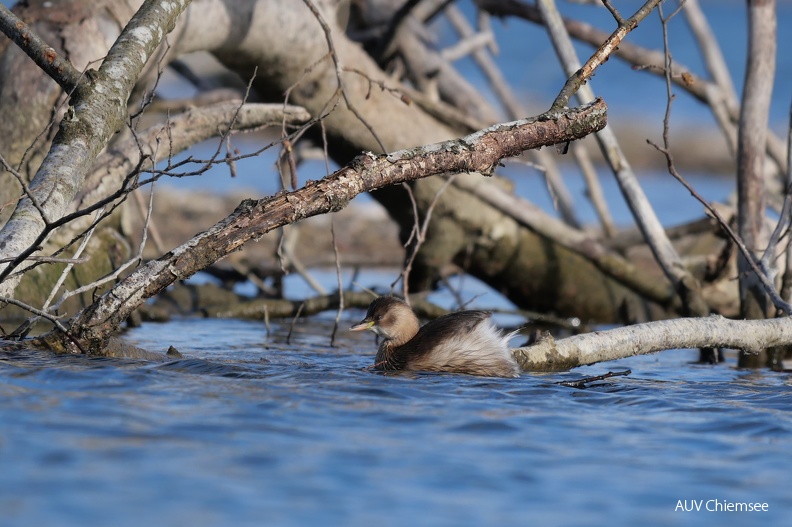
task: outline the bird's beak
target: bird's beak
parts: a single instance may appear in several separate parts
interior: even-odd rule
[[[374,320],[364,320],[359,323],[354,325],[349,328],[349,331],[361,331],[370,330],[374,325]]]

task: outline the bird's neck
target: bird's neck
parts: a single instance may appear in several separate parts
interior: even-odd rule
[[[403,368],[403,364],[398,355],[398,350],[399,346],[394,346],[392,340],[386,338],[380,345],[375,360],[375,368],[382,370],[398,370]]]
[[[387,343],[394,348],[398,348],[411,340],[418,332],[420,328],[420,322],[411,309],[407,308],[398,311],[396,316],[388,330],[388,335],[383,344]]]
[[[403,369],[406,358],[399,352],[403,346],[414,338],[420,328],[420,324],[416,316],[411,311],[400,316],[397,323],[392,329],[387,338],[384,338],[379,347],[375,363],[379,369],[390,370]]]

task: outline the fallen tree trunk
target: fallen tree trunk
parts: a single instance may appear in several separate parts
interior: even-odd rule
[[[161,66],[186,53],[206,50],[246,80],[256,71],[253,87],[266,99],[283,103],[283,93],[289,91],[289,101],[303,106],[315,117],[322,117],[330,155],[343,165],[361,151],[381,151],[380,142],[391,150],[432,143],[460,135],[417,104],[407,104],[390,89],[371,89],[375,82],[389,88],[392,81],[358,43],[352,42],[338,25],[330,2],[317,1],[329,25],[340,67],[336,69],[328,53],[327,38],[314,15],[301,3],[290,0],[250,1],[196,0],[179,21]],[[438,199],[438,192],[446,183],[440,178],[429,178],[411,184],[419,219],[434,205],[432,219],[410,275],[410,291],[430,290],[449,269],[467,271],[503,293],[519,307],[596,322],[615,323],[673,316],[679,312],[673,293],[650,258],[640,263],[643,274],[630,268],[620,271],[601,257],[602,251],[588,243],[560,244],[556,238],[520,219],[485,196],[504,192],[501,183],[471,174],[460,174]],[[56,6],[35,12],[35,17],[51,16],[61,26],[54,34],[65,41],[67,50],[75,48],[68,39],[90,33],[92,37],[80,51],[80,57],[104,55],[103,40],[89,31],[105,25],[78,17],[65,17]],[[398,185],[372,192],[401,227],[403,243],[409,238],[416,221],[408,192]],[[59,272],[44,273],[47,266],[40,266],[27,276],[14,298],[25,301],[47,295]],[[85,207],[107,194],[110,178],[88,177],[79,195]],[[50,241],[70,239],[68,225],[53,234]],[[344,90],[355,109],[340,101],[339,78],[343,79]],[[105,268],[95,272],[86,272],[82,284],[109,271]],[[45,107],[39,104],[32,110],[38,123]],[[10,113],[10,100],[0,99],[0,109]],[[718,301],[709,307],[721,311],[722,297],[708,296]],[[114,2],[107,2],[107,11],[121,13]],[[102,157],[120,155],[121,151],[111,148]],[[24,76],[8,73],[5,83]],[[23,138],[14,145],[31,139],[27,127]],[[122,162],[117,166],[129,169],[131,164]],[[85,17],[100,16],[91,10]],[[98,248],[97,255],[109,252]]]
[[[164,37],[175,26],[177,16],[186,8],[189,1],[181,0],[165,4],[151,1],[145,2],[116,40],[98,70],[88,70],[83,76],[75,70],[73,77],[80,79],[79,84],[69,86],[72,106],[62,121],[48,153],[31,181],[25,197],[18,202],[15,211],[0,231],[0,258],[14,260],[0,264],[0,296],[12,297],[21,275],[11,273],[30,255],[35,252],[67,210],[83,183],[99,153],[105,148],[112,137],[124,127],[128,116],[126,105],[139,76]]]

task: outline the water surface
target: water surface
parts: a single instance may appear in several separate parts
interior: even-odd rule
[[[673,351],[554,374],[526,374],[518,379],[489,379],[447,374],[382,375],[371,371],[374,337],[340,333],[336,348],[328,346],[332,322],[321,316],[298,324],[290,344],[286,343],[287,326],[274,326],[269,337],[262,323],[224,320],[181,320],[132,330],[127,340],[156,350],[177,346],[189,358],[161,363],[53,356],[38,351],[2,356],[0,365],[0,507],[3,525],[194,525],[349,525],[579,525],[778,524],[792,512],[792,492],[789,487],[792,404],[788,374],[736,370],[733,359],[718,367],[691,365],[695,352]],[[767,502],[768,513],[674,512],[679,500],[715,500],[735,502]],[[559,386],[556,382],[630,367],[632,374],[582,390]]]

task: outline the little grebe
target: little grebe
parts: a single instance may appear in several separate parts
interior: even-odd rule
[[[382,296],[371,302],[364,320],[348,329],[352,331],[369,330],[383,338],[375,360],[375,369],[383,370],[441,371],[495,377],[518,377],[520,369],[507,343],[514,333],[505,335],[490,321],[491,313],[484,311],[463,311],[444,315],[420,327],[418,319],[406,303],[394,297]]]

